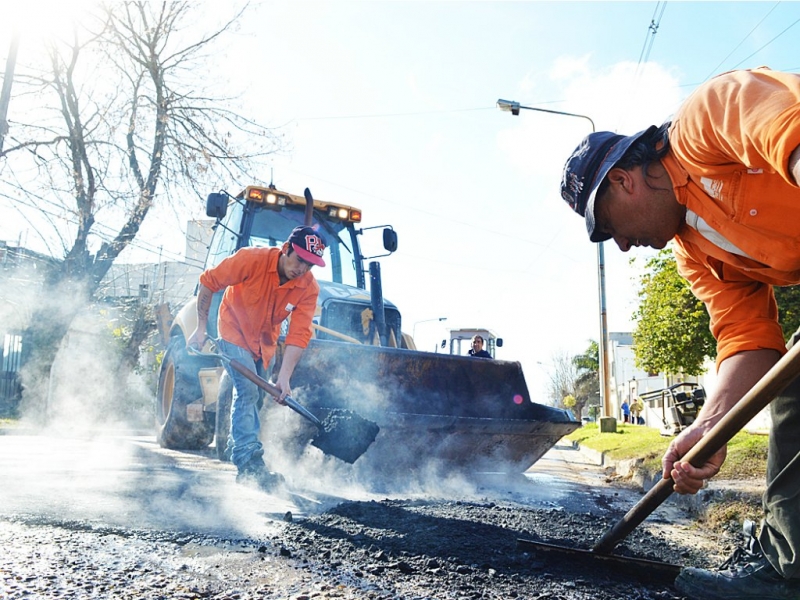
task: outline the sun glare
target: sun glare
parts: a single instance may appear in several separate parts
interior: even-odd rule
[[[89,7],[97,3],[90,0],[23,0],[6,2],[3,9],[5,18],[3,30],[1,35],[10,37],[14,30],[18,33],[23,43],[32,42],[39,42],[51,37],[68,34],[73,24],[80,21]]]

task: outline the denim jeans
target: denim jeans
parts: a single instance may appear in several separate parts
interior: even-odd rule
[[[260,388],[225,363],[225,367],[233,382],[230,436],[228,443],[231,450],[231,459],[240,471],[251,459],[263,459],[263,446],[259,439],[260,426],[259,411]],[[237,360],[256,374],[257,370],[255,361],[249,351],[220,338],[218,342],[219,349],[226,357]]]

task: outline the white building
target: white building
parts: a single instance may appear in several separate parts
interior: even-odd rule
[[[611,397],[611,407],[614,412],[613,416],[620,420],[622,415],[620,407],[625,400],[630,404],[631,400],[646,393],[667,388],[678,383],[697,383],[703,387],[707,398],[714,393],[717,380],[715,362],[710,360],[705,364],[705,372],[699,376],[667,376],[661,373],[651,374],[636,368],[634,362],[634,354],[632,334],[627,332],[609,332],[609,362]],[[753,433],[767,433],[770,427],[769,409],[765,409],[748,424],[746,430]],[[646,425],[657,428],[662,427],[662,415],[660,407],[652,407],[645,404],[644,418]]]
[[[114,263],[100,284],[99,294],[107,298],[140,298],[143,303],[154,304],[167,303],[173,311],[193,296],[200,275],[203,269],[207,248],[213,232],[213,220],[188,221],[185,248],[185,257],[183,261],[160,261],[156,263],[121,264]]]

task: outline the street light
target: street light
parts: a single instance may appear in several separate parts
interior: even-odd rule
[[[591,124],[592,132],[596,131],[595,125],[592,119],[585,115],[534,107],[522,106],[519,102],[500,99],[497,102],[497,107],[502,111],[511,112],[513,116],[518,116],[520,109],[530,110],[534,111],[560,115],[570,116],[582,118],[588,120]]]
[[[600,360],[601,398],[604,416],[612,416],[610,403],[608,349],[607,318],[605,286],[605,275],[604,242],[596,243],[597,250],[598,290],[600,310]],[[596,131],[594,121],[589,117],[585,115],[522,105],[518,102],[499,99],[496,106],[501,110],[509,112],[513,115],[518,116],[521,109],[552,114],[582,118],[587,120],[591,124],[592,132]]]
[[[421,323],[423,323],[437,321],[441,322],[447,320],[447,317],[438,317],[440,318],[427,319],[415,322],[412,329],[412,338],[416,339],[415,330],[416,332],[416,326]]]

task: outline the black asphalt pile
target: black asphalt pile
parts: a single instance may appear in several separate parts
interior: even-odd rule
[[[540,539],[556,544],[587,549],[614,523],[610,519],[555,510],[531,510],[512,504],[385,500],[381,502],[347,502],[326,513],[291,526],[284,536],[286,551],[313,564],[323,565],[351,581],[360,581],[362,586],[379,588],[391,593],[385,598],[553,598],[599,600],[649,598],[669,599],[680,597],[670,584],[649,582],[647,573],[638,572],[623,560],[619,566],[610,567],[607,561],[569,560],[556,555],[520,550],[517,545],[518,538]],[[665,540],[645,531],[635,531],[614,554],[694,566],[713,566],[716,562],[689,540],[684,545]],[[731,547],[735,540],[730,540],[722,546]]]
[[[331,411],[322,422],[322,426],[312,440],[312,444],[326,454],[334,456],[350,464],[354,463],[369,447],[374,441],[380,429],[377,424],[364,418],[352,411],[343,409]]]
[[[267,539],[236,539],[168,532],[105,528],[89,523],[49,522],[40,518],[0,521],[0,542],[5,550],[0,558],[0,597],[13,600],[92,597],[122,599],[260,599],[457,600],[518,598],[536,600],[677,600],[681,598],[669,583],[656,583],[624,564],[619,569],[519,550],[516,539],[533,537],[588,548],[613,522],[607,518],[555,510],[530,509],[513,503],[404,500],[376,502],[345,502],[322,514],[276,525],[276,533]],[[701,552],[698,540],[709,532],[689,531],[683,542],[677,543],[645,530],[635,531],[619,549],[619,554],[696,566],[710,566],[720,561]],[[721,550],[738,542],[732,536],[719,540]]]

